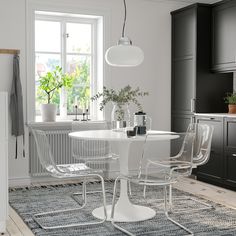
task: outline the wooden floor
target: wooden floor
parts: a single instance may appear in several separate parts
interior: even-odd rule
[[[191,179],[187,178],[182,181],[177,183],[175,187],[179,189],[202,197],[227,206],[236,209],[236,192],[228,190],[218,187],[211,185],[198,181]],[[7,233],[4,235],[15,236],[32,236],[34,235],[31,231],[17,214],[10,206],[9,211],[10,215],[7,224]]]

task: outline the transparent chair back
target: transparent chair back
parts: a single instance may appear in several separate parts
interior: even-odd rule
[[[40,162],[43,168],[44,168],[52,175],[56,175],[60,174],[60,172],[57,167],[54,161],[54,160],[50,146],[48,139],[44,131],[32,129],[32,131],[36,144],[38,155]]]
[[[138,178],[143,178],[143,176],[147,176],[153,180],[153,177],[159,179],[174,178],[180,176],[186,176],[190,175],[192,170],[193,146],[195,135],[194,131],[188,131],[187,133],[159,134],[147,134],[143,150],[142,156],[140,160]],[[159,163],[158,165],[155,163]]]
[[[68,194],[77,202],[81,204],[77,207],[73,207],[68,209],[51,210],[51,211],[35,214],[33,215],[33,219],[44,229],[58,229],[74,227],[95,225],[96,224],[101,224],[105,221],[107,217],[106,204],[105,190],[104,181],[102,177],[98,172],[94,172],[84,164],[79,163],[56,165],[54,161],[49,142],[47,137],[44,131],[32,129],[36,144],[39,159],[43,167],[49,172],[51,176],[58,178],[77,178],[82,177],[83,184],[82,187],[82,193]],[[75,222],[63,224],[54,224],[51,226],[47,224],[47,220],[42,221],[43,217],[47,219],[55,217],[56,219],[66,212],[70,216],[69,212],[79,211],[84,208],[87,204],[87,195],[86,184],[85,177],[89,177],[93,179],[94,182],[94,178],[98,178],[101,183],[102,189],[104,218],[98,221],[88,221],[84,222],[79,220]],[[83,200],[82,205],[74,196],[77,195],[82,195]],[[57,223],[57,220],[53,221]],[[89,194],[94,193],[93,191]],[[95,193],[97,194],[97,190]]]
[[[206,124],[195,124],[196,136],[194,144],[193,164],[196,166],[202,165],[208,162],[210,155],[211,149],[211,145],[214,128],[213,126]]]
[[[112,150],[112,144],[107,141],[96,140],[72,139],[72,154],[74,158],[80,162],[87,163],[85,164],[95,169],[107,169],[106,164],[112,159],[116,159],[117,157]],[[72,132],[76,131],[95,130],[107,130],[108,126],[106,122],[96,123],[89,123],[89,125],[85,123],[76,122],[72,122]]]

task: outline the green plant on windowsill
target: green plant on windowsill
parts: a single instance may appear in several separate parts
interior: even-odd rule
[[[71,88],[73,84],[74,78],[73,76],[68,74],[69,73],[64,73],[62,72],[62,68],[58,66],[56,66],[54,70],[50,72],[48,72],[44,75],[39,78],[39,90],[43,92],[44,96],[46,96],[46,100],[48,104],[50,104],[52,100],[55,93],[56,92],[61,88],[63,87],[66,88]]]
[[[46,122],[53,121],[55,121],[56,117],[56,104],[52,104],[51,102],[53,98],[56,94],[62,87],[67,88],[71,88],[73,85],[74,77],[71,75],[62,72],[62,68],[58,66],[56,66],[54,70],[50,72],[48,72],[44,75],[39,78],[39,83],[38,92],[41,94],[40,99],[45,101],[48,103],[44,104],[41,104],[41,106],[42,120]]]
[[[113,90],[115,89],[110,89],[104,86],[103,88],[103,92],[102,93],[98,93],[90,99],[93,101],[97,100],[101,97],[103,98],[99,105],[100,105],[100,110],[103,110],[107,104],[111,102],[115,105],[117,106],[117,110],[115,111],[117,118],[118,116],[118,121],[120,121],[124,119],[124,114],[125,112],[123,107],[132,103],[136,105],[138,111],[143,111],[142,104],[138,101],[138,97],[143,97],[149,95],[149,93],[140,91],[140,89],[138,86],[136,89],[132,89],[130,85],[128,85],[123,88],[117,91]]]
[[[236,112],[236,91],[235,91],[231,93],[227,93],[225,98],[224,99],[225,103],[228,104],[228,113],[235,114]]]

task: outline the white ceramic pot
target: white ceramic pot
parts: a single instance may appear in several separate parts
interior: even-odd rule
[[[41,104],[41,109],[42,121],[45,122],[51,122],[56,121],[56,116],[57,108],[56,104]]]

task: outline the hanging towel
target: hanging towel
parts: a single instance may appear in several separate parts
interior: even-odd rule
[[[24,128],[23,109],[23,105],[22,88],[20,78],[19,61],[19,57],[18,55],[14,55],[13,62],[13,78],[11,90],[10,99],[10,111],[12,123],[12,127],[11,134],[16,137],[16,150],[15,157],[16,159],[18,155],[17,146],[17,137],[23,135],[23,156],[25,156],[24,149]]]

